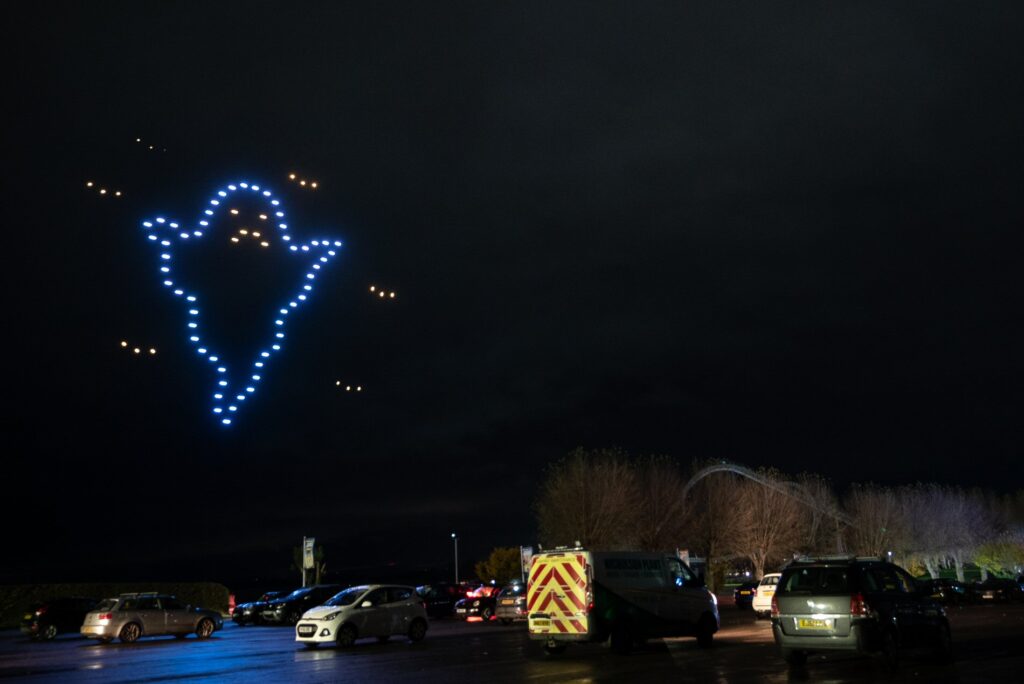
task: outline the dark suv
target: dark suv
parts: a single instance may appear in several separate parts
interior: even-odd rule
[[[949,624],[943,607],[931,597],[931,588],[919,583],[900,567],[876,558],[868,559],[843,556],[797,560],[784,569],[771,605],[771,618],[774,637],[784,659],[793,667],[803,667],[808,653],[825,651],[880,652],[886,655],[890,665],[895,668],[901,648],[929,646],[941,661],[951,661],[952,644]]]
[[[50,640],[54,638],[60,633],[72,632],[77,634],[84,621],[86,614],[97,604],[97,600],[92,598],[60,598],[34,605],[27,610],[23,616],[21,623],[21,631],[32,639],[39,640]]]
[[[278,625],[295,625],[307,610],[322,605],[333,596],[344,589],[343,585],[327,584],[297,589],[287,596],[270,601],[261,614],[262,621],[267,624]]]

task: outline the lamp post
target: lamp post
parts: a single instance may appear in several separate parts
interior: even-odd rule
[[[451,536],[454,546],[454,555],[455,577],[455,582],[457,585],[459,581],[458,576],[458,539],[457,534],[453,532]]]

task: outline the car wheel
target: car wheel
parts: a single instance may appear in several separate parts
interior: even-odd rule
[[[134,643],[141,635],[142,631],[140,626],[137,623],[131,622],[122,627],[119,636],[120,641],[124,643]]]
[[[887,629],[883,635],[882,650],[887,666],[890,670],[896,670],[899,664],[900,652],[898,640],[895,630],[891,629]]]
[[[567,646],[566,644],[552,643],[548,643],[543,646],[544,653],[548,656],[554,656],[562,654],[566,650]]]
[[[40,633],[39,637],[45,640],[53,640],[57,636],[58,632],[56,625],[50,624]]]
[[[934,649],[936,659],[943,664],[947,664],[953,662],[953,648],[951,634],[948,624],[943,623],[938,627]]]
[[[714,635],[716,628],[715,619],[710,614],[703,614],[698,622],[696,632],[696,639],[697,643],[700,648],[709,648],[713,645]]]
[[[624,622],[619,622],[613,628],[610,637],[610,646],[613,652],[622,655],[626,655],[631,652],[633,645],[633,636],[629,625]]]
[[[288,623],[294,625],[298,623],[301,619],[301,615],[297,612],[293,612],[288,614],[287,619]]]
[[[357,632],[355,627],[351,625],[344,625],[338,632],[336,641],[338,646],[343,648],[352,646],[357,638]]]
[[[207,618],[203,618],[198,624],[195,631],[198,638],[201,639],[207,639],[214,633],[214,626],[213,621]]]
[[[427,630],[426,622],[421,619],[416,619],[411,623],[409,630],[408,637],[410,641],[415,643],[423,640]]]
[[[781,650],[782,657],[789,667],[793,669],[800,670],[806,666],[807,658],[807,652],[785,648]]]
[[[492,614],[491,608],[486,608],[481,612],[481,617],[484,622],[490,621]]]

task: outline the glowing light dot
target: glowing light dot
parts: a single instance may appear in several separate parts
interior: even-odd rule
[[[254,365],[255,367],[260,368],[264,367],[264,363],[259,361],[257,362],[255,362]]]
[[[262,220],[266,220],[268,218],[266,214],[259,214],[259,218]]]
[[[248,230],[243,228],[238,231],[240,235],[248,235]]]
[[[232,209],[231,208],[230,213],[234,215],[238,215],[239,211],[236,209]]]
[[[293,251],[297,251],[298,249],[299,248],[294,245],[292,245],[291,247],[290,245],[290,250]]]
[[[296,174],[292,173],[290,174],[289,175],[289,179],[293,180],[296,178]]]
[[[100,189],[99,193],[102,194],[106,194],[107,190],[105,189]]]
[[[282,339],[285,337],[284,333],[280,332],[277,332],[275,336],[280,339]]]
[[[357,392],[359,392],[363,389],[362,388],[361,386],[357,386],[356,389]]]
[[[346,386],[346,391],[351,391],[351,386]]]
[[[237,411],[237,407],[232,405],[228,407],[228,410],[233,412],[236,411]]]
[[[203,226],[205,227],[209,225],[209,222],[205,220],[201,220],[199,223]]]
[[[301,186],[305,186],[306,185],[306,181],[305,180],[301,180],[300,183]]]
[[[248,188],[248,184],[244,182],[242,182],[238,185],[242,188]]]
[[[312,286],[307,284],[303,286],[303,289],[307,291],[311,291],[312,290]]]
[[[275,215],[280,218],[284,217],[284,213],[279,211],[274,213],[276,214]]]
[[[127,341],[121,341],[120,344],[121,347],[124,348],[128,346],[128,345]]]
[[[257,185],[252,185],[251,188],[251,190],[255,191],[259,191],[260,187]]]
[[[222,190],[223,191],[217,191],[219,192],[217,194],[221,197],[226,197],[227,195],[227,193],[226,192]]]
[[[303,245],[301,248],[302,250],[307,252],[309,251],[309,247],[307,245]]]
[[[278,224],[278,227],[283,230],[287,230],[287,224],[283,223],[279,223],[281,224]]]
[[[150,347],[149,352],[151,355],[155,355],[156,354],[156,350],[155,348],[151,348]]]
[[[264,190],[266,191],[263,191],[263,195],[266,197],[270,197],[272,192]]]
[[[281,348],[281,346],[276,344],[271,346],[274,351],[279,351]]]
[[[211,210],[207,209],[203,212],[207,215],[208,215],[212,216],[214,212]]]
[[[391,298],[395,298],[395,292],[391,292],[389,296]]]
[[[91,187],[95,184],[91,181],[90,181],[86,183],[86,187]]]
[[[259,381],[261,378],[261,376],[259,375],[252,375],[251,378],[255,381]]]
[[[147,221],[142,224],[147,228],[151,228],[153,224],[152,223]]]
[[[190,295],[186,297],[187,301],[193,302],[197,300],[196,299],[195,296]]]
[[[198,315],[199,311],[196,309],[191,309],[187,312],[191,315]]]
[[[255,237],[257,238],[261,237],[261,233],[257,231],[255,231],[252,233],[253,237]]]
[[[386,294],[382,291],[379,293],[379,297],[383,298],[385,295]]]
[[[222,413],[223,409],[219,407],[217,407],[213,409],[213,412],[218,414]]]
[[[222,386],[227,386],[227,384],[228,384],[226,380],[223,380],[218,382],[218,385],[224,387]]]
[[[190,234],[185,232],[183,232],[179,234],[182,239],[188,239],[190,236]]]
[[[231,242],[236,243],[240,242],[238,241],[240,240],[236,237],[231,237]]]
[[[219,393],[213,395],[214,399],[220,400],[223,399],[223,395]]]
[[[303,294],[299,294],[301,295],[298,295],[298,299],[302,301],[305,301],[307,297]]]
[[[203,233],[202,232],[197,230],[193,232],[193,236],[198,237],[202,237]]]
[[[136,354],[140,354],[141,353],[141,349],[139,347],[135,347],[132,351]]]
[[[315,275],[311,273],[307,273],[306,275],[307,279],[315,279]]]
[[[336,241],[333,243],[335,247],[340,247],[342,246],[342,242],[340,241]]]
[[[193,342],[197,342],[199,341],[199,337],[197,336],[192,336],[188,339]]]
[[[168,224],[171,228],[175,228],[175,229],[179,227],[177,223],[172,222]]]
[[[115,196],[121,196],[121,192],[119,191],[114,192]]]
[[[219,205],[219,201],[215,199],[211,200],[210,199],[210,204],[215,206]]]
[[[161,223],[161,224],[165,223],[165,219],[161,217],[158,217],[155,219],[157,223]]]
[[[224,418],[223,420],[222,418],[222,423],[226,425],[230,425],[232,421],[228,418]]]
[[[278,206],[280,201],[275,199],[271,201],[271,204],[274,206]]]
[[[314,246],[319,246],[320,244],[321,243],[317,240],[314,240],[310,243]]]
[[[173,281],[168,280],[166,280],[162,282],[164,285],[169,287],[173,285]]]
[[[209,358],[210,362],[217,362],[219,359],[219,357],[215,356],[210,356]]]
[[[230,185],[228,186],[229,190],[233,191],[237,190],[237,187],[234,185]]]
[[[197,349],[197,352],[202,355],[207,353],[207,349],[201,347]]]
[[[171,242],[167,240],[163,240],[159,243],[163,246],[166,247],[170,246]]]
[[[316,188],[317,187],[317,183],[316,182],[312,182],[311,185],[312,188]]]
[[[196,328],[198,324],[194,322],[189,322],[188,325],[189,328]]]

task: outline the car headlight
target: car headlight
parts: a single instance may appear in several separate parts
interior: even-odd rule
[[[473,606],[476,607],[477,607],[480,605],[480,601],[478,600],[477,600],[473,602]]]
[[[338,617],[341,613],[341,611],[337,611],[327,615],[322,618],[323,621],[332,621]]]

